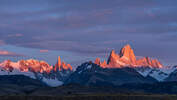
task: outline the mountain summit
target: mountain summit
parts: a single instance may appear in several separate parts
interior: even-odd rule
[[[161,68],[164,66],[156,59],[152,59],[148,57],[145,57],[141,59],[136,59],[136,57],[133,50],[129,44],[127,45],[126,45],[121,49],[119,54],[115,54],[117,53],[113,50],[111,52],[106,65],[104,63],[104,65],[100,62],[101,63],[95,63],[97,64],[104,68],[115,68],[130,67],[148,67],[157,68]],[[98,58],[97,57],[97,62],[98,62]]]
[[[136,64],[136,57],[133,50],[130,45],[127,45],[121,49],[120,54],[119,54],[122,59],[130,60],[128,61],[134,65]]]
[[[0,63],[0,75],[23,75],[31,77],[29,78],[37,79],[49,85],[50,86],[57,86],[63,84],[63,81],[71,74],[73,70],[71,65],[64,62],[61,62],[61,58],[59,56],[56,65],[54,66],[49,65],[47,62],[43,61],[39,61],[34,59],[24,60],[20,60],[17,62],[13,62],[9,60],[6,60]]]
[[[66,62],[61,62],[61,59],[59,55],[57,63],[55,65],[54,69],[55,71],[59,70],[60,71],[64,70],[68,70],[72,71],[72,66],[69,64],[64,63]]]

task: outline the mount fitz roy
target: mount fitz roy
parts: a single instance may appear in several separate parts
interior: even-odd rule
[[[107,61],[105,60],[101,63],[100,58],[96,58],[95,62],[89,61],[91,62],[86,62],[77,67],[78,68],[74,71],[73,72],[73,67],[71,65],[61,61],[61,59],[59,56],[56,64],[52,66],[48,64],[48,63],[44,61],[40,61],[32,59],[26,60],[20,60],[17,62],[13,62],[9,60],[6,60],[0,63],[0,76],[15,76],[15,79],[19,77],[15,75],[22,75],[26,77],[26,76],[33,79],[34,80],[36,80],[53,87],[58,86],[65,84],[72,84],[74,83],[84,85],[97,85],[99,86],[110,85],[112,86],[133,83],[150,83],[166,81],[177,81],[177,67],[175,66],[165,66],[160,63],[157,59],[152,59],[149,57],[144,57],[140,59],[137,59],[135,55],[133,50],[130,45],[126,45],[121,49],[119,54],[117,54],[113,49],[111,52],[109,57]]]
[[[143,76],[145,77],[150,76],[154,78],[159,81],[162,81],[169,76],[169,74],[175,70],[177,68],[175,67],[168,67],[163,65],[156,59],[152,59],[149,57],[145,57],[138,59],[137,60],[133,50],[130,45],[126,45],[121,49],[119,54],[116,54],[114,50],[112,50],[109,57],[107,63],[104,59],[104,62],[101,62],[99,58],[96,58],[95,63],[96,64],[103,68],[126,68],[126,67],[135,69],[135,70]]]
[[[145,58],[139,59],[137,60],[133,50],[131,49],[130,45],[127,45],[123,48],[122,48],[119,54],[116,54],[114,50],[112,50],[108,59],[107,64],[105,60],[103,63],[101,63],[99,58],[96,59],[95,63],[99,65],[104,68],[118,68],[129,67],[133,68],[140,67],[146,67],[148,66],[154,68],[163,68],[163,65],[156,59],[152,59],[148,57],[143,57]]]

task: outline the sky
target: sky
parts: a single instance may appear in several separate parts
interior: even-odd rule
[[[159,59],[164,65],[177,65],[177,12],[177,0],[0,0],[0,60],[9,59],[14,59],[12,60],[35,58],[40,60],[44,60],[52,64],[56,63],[57,56],[61,56],[64,61],[72,64],[75,66],[80,64],[88,60],[92,60],[98,57],[105,59],[107,58],[110,51],[114,48],[119,54],[119,50],[126,44],[130,44],[134,50],[136,56],[147,56]]]

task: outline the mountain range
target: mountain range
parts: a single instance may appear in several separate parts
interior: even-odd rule
[[[60,56],[59,56],[55,65],[49,65],[47,62],[43,61],[39,61],[34,59],[24,60],[20,60],[16,62],[13,62],[9,60],[6,60],[0,63],[0,78],[3,77],[7,78],[15,76],[16,79],[18,79],[18,75],[20,76],[22,75],[31,79],[32,82],[34,80],[42,84],[44,84],[53,87],[70,84],[78,84],[88,86],[118,86],[126,84],[150,84],[158,82],[169,82],[177,81],[177,66],[165,66],[160,62],[156,59],[153,59],[149,57],[145,57],[138,59],[135,55],[133,50],[130,45],[125,45],[120,51],[117,55],[116,50],[112,50],[109,57],[107,61],[105,59],[102,63],[99,57],[93,62],[94,61],[85,62],[76,68],[75,72],[72,66],[71,65],[61,61],[61,60]],[[8,84],[13,84],[13,81],[6,81],[10,83]]]
[[[108,59],[107,64],[106,61],[102,62],[101,63],[99,58],[96,59],[95,63],[99,65],[104,68],[118,68],[129,67],[133,68],[142,67],[146,67],[159,68],[163,68],[163,65],[156,59],[152,59],[148,57],[144,57],[140,59],[137,60],[133,50],[131,49],[130,45],[125,45],[127,46],[124,46],[121,50],[119,54],[116,54],[114,50],[112,50]]]
[[[24,75],[30,77],[30,78],[39,80],[49,85],[50,86],[57,86],[62,85],[64,80],[73,72],[72,66],[71,65],[61,61],[60,57],[58,57],[57,63],[53,66],[49,65],[48,63],[44,61],[40,61],[32,59],[26,60],[21,60],[17,62],[13,62],[9,60],[6,60],[0,63],[0,75]]]

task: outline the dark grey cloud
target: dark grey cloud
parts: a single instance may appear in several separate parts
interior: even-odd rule
[[[51,50],[64,50],[78,53],[82,55],[93,55],[104,56],[105,52],[106,52],[114,48],[114,49],[119,50],[123,45],[128,43],[133,45],[134,48],[136,48],[137,55],[142,56],[150,55],[151,56],[156,56],[162,59],[176,59],[174,53],[177,47],[172,46],[177,44],[175,40],[176,40],[176,36],[173,35],[177,33],[177,12],[176,14],[177,6],[177,1],[175,0],[168,1],[164,0],[106,0],[27,0],[29,1],[21,0],[1,0],[0,3],[0,44],[9,44],[13,45],[33,48],[37,48]],[[163,49],[164,47],[173,48],[173,50]],[[165,58],[166,54],[169,57]]]

